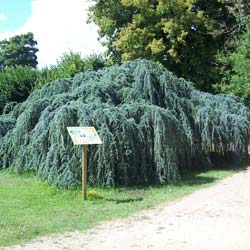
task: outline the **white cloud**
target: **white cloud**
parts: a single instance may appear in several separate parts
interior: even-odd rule
[[[0,13],[0,22],[4,22],[8,20],[7,16],[3,13]]]
[[[0,41],[4,39],[7,39],[16,34],[14,34],[14,33],[8,30],[5,31],[1,33],[0,34]]]
[[[0,33],[0,38],[7,38],[11,36],[23,33],[32,32],[34,33],[34,37],[38,42],[39,51],[37,54],[39,63],[39,67],[56,63],[56,60],[60,58],[64,52],[72,51],[79,52],[83,55],[91,54],[91,53],[103,51],[104,49],[97,40],[97,27],[93,24],[86,24],[87,18],[87,10],[89,3],[86,2],[89,0],[32,0],[32,13],[24,25],[14,33],[7,31],[1,34]]]

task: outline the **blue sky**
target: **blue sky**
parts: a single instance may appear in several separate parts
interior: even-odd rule
[[[0,0],[0,40],[7,39],[13,36],[32,32],[36,41],[38,42],[38,67],[40,68],[51,65],[56,64],[63,54],[70,51],[79,52],[83,56],[95,53],[103,52],[104,48],[100,44],[98,40],[97,27],[95,24],[87,24],[89,0]]]
[[[6,18],[2,18],[0,21],[0,32],[4,32],[5,30],[9,30],[13,32],[25,24],[25,22],[31,14],[31,0],[0,0],[0,15]]]

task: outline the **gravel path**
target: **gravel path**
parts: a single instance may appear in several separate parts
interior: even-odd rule
[[[82,249],[87,250],[112,250],[116,249],[123,250],[250,250],[250,168],[223,180],[217,185],[197,191],[190,195],[175,203],[161,205],[149,210],[144,211],[133,215],[126,219],[121,219],[103,223],[97,227],[86,232],[78,232],[70,233],[59,236],[43,237],[35,240],[28,244],[15,246],[2,249],[23,250],[78,250]]]

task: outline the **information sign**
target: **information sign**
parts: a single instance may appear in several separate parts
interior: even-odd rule
[[[72,140],[75,146],[76,145],[83,145],[82,152],[82,194],[83,200],[87,200],[87,146],[90,144],[102,144],[102,142],[96,131],[94,127],[67,127],[67,129]]]
[[[67,129],[69,133],[74,144],[75,145],[81,145],[98,144],[102,144],[102,142],[96,131],[94,127],[67,127]]]

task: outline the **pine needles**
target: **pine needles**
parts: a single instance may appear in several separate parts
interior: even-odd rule
[[[59,186],[71,188],[77,185],[81,178],[81,147],[73,146],[66,129],[67,126],[95,126],[103,142],[103,145],[94,145],[89,147],[88,180],[90,184],[110,186],[117,184],[124,184],[165,183],[178,180],[185,170],[201,167],[206,167],[211,164],[209,156],[210,152],[218,152],[222,154],[232,148],[241,152],[249,142],[249,110],[235,98],[224,95],[213,95],[195,90],[190,83],[183,79],[179,79],[159,65],[145,60],[138,60],[118,66],[114,66],[97,71],[90,71],[78,74],[74,78],[62,79],[49,83],[40,90],[33,92],[29,98],[8,114],[0,116],[0,166],[4,168],[11,167],[18,171],[35,170],[41,178]]]

